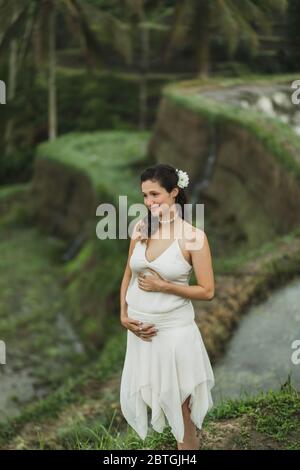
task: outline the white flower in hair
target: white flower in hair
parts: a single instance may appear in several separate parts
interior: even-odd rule
[[[181,170],[176,168],[176,171],[178,175],[178,180],[177,184],[180,188],[184,188],[188,186],[189,182],[189,177],[187,173]]]

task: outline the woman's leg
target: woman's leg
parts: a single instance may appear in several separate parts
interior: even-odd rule
[[[190,418],[190,411],[189,406],[190,395],[185,401],[182,406],[182,410],[184,422],[184,434],[183,443],[177,443],[178,450],[198,450],[200,445],[200,441],[198,433],[195,425]]]

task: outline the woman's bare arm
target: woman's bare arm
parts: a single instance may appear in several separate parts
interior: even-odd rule
[[[126,267],[121,284],[120,291],[120,319],[124,318],[128,316],[127,311],[127,304],[125,299],[128,286],[130,282],[131,276],[131,271],[127,261],[127,263]]]
[[[197,281],[197,285],[193,286],[186,286],[167,281],[164,284],[163,292],[169,293],[191,299],[200,300],[212,300],[214,296],[214,278],[210,248],[205,232],[201,231],[197,228],[200,242],[199,248],[191,250],[192,263]]]
[[[127,262],[120,288],[120,319],[125,318],[128,316],[127,311],[126,294],[131,278],[132,274],[129,264],[129,262],[132,252],[137,241],[137,237],[139,222],[135,225],[133,232],[130,242]]]

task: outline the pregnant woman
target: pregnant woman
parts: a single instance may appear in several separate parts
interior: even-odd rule
[[[176,440],[178,450],[198,450],[200,445],[198,429],[202,429],[202,423],[208,410],[213,406],[211,392],[214,382],[213,371],[198,327],[194,320],[195,316],[192,300],[211,300],[214,295],[214,280],[210,250],[205,232],[193,226],[185,220],[184,206],[187,202],[185,190],[188,184],[188,174],[167,164],[158,164],[145,170],[141,175],[141,189],[148,212],[147,216],[135,225],[131,238],[127,263],[120,290],[120,318],[122,326],[127,329],[127,345],[120,387],[120,401],[122,413],[129,424],[144,441],[148,432],[148,407],[152,409],[151,424],[154,430],[161,433],[168,423]],[[189,286],[189,280],[193,269],[197,280],[197,285]]]

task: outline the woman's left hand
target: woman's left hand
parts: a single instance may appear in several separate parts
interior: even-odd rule
[[[151,268],[146,268],[149,270],[154,274],[152,275],[145,275],[144,273],[140,273],[138,276],[138,282],[139,288],[140,288],[146,291],[159,291],[163,292],[167,281],[159,275],[156,271]]]

